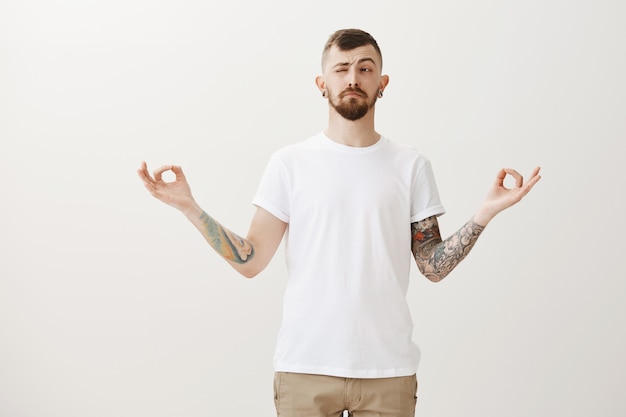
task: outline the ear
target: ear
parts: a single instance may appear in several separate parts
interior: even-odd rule
[[[326,89],[325,82],[323,76],[320,75],[315,78],[315,82],[320,92],[322,92]]]
[[[384,90],[388,84],[389,82],[389,76],[387,75],[382,75],[380,81],[379,86],[379,90]]]

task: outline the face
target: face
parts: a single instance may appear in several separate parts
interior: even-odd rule
[[[354,121],[362,118],[373,108],[380,91],[384,89],[388,82],[388,77],[381,75],[381,59],[373,46],[368,45],[345,51],[341,50],[334,45],[325,56],[323,68],[323,75],[316,80],[319,88],[325,92],[331,106],[343,117],[349,120]]]

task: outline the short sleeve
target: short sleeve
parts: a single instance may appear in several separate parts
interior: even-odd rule
[[[289,223],[290,213],[289,183],[286,169],[280,158],[278,153],[274,153],[270,159],[261,178],[256,194],[252,201],[253,204],[266,210],[280,220],[286,223]]]
[[[411,223],[420,221],[428,217],[441,215],[445,213],[445,209],[441,203],[439,194],[431,164],[429,160],[421,157],[414,172],[411,209]]]

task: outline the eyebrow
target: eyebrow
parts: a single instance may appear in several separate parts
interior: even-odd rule
[[[359,60],[355,63],[360,64],[364,62],[371,62],[375,67],[376,65],[376,63],[373,58],[367,57],[359,59]],[[349,66],[352,64],[349,62],[342,62],[334,65],[333,68],[344,66]]]

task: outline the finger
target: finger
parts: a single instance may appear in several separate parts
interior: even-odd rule
[[[172,171],[175,175],[177,181],[181,180],[185,180],[185,176],[181,167],[179,166],[172,165],[171,168]]]
[[[157,169],[153,172],[154,179],[157,183],[158,182],[162,181],[162,174],[167,171],[172,169],[172,166],[170,165],[164,165]]]
[[[539,174],[538,176],[539,169],[537,168],[533,171],[533,175],[531,177],[523,187],[519,189],[519,198],[520,200],[527,195],[537,182],[542,178]]]
[[[516,187],[520,188],[523,184],[523,176],[516,171],[516,170],[508,168],[505,168],[504,171],[508,174],[514,177],[515,181]]]
[[[143,173],[138,170],[138,172],[140,175],[140,177],[144,186],[153,196],[156,189],[156,187],[154,183],[151,178],[145,177]]]
[[[147,169],[147,165],[146,163],[142,161],[141,167],[136,171],[138,175],[146,187],[147,187],[153,183],[152,177],[150,175]]]
[[[152,179],[147,167],[147,163],[144,161],[143,160],[139,171],[147,178]]]
[[[532,177],[531,178],[527,183],[526,186],[528,189],[528,191],[541,179],[541,175],[538,174],[539,170],[538,167],[533,173]]]
[[[534,177],[538,175],[540,171],[541,167],[537,166],[539,167],[536,167],[533,171],[531,175],[531,177]]]
[[[137,172],[142,174],[147,173],[147,165],[145,161],[142,161],[140,167],[137,171]]]
[[[532,172],[529,180],[528,180],[524,186],[524,189],[526,190],[526,194],[541,178],[540,174],[539,176],[540,167],[536,167]]]
[[[504,185],[504,180],[506,176],[506,172],[505,169],[501,169],[498,173],[496,177],[495,185],[501,187]]]

